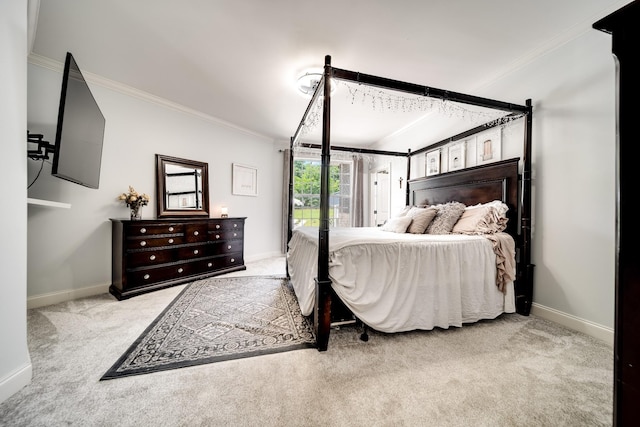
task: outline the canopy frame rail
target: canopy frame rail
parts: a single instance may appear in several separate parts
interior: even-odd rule
[[[332,68],[331,77],[338,80],[343,80],[380,88],[393,90],[447,101],[458,102],[466,104],[511,112],[527,113],[528,110],[526,105],[520,105],[482,97],[475,96],[447,90],[395,80],[348,70],[336,68]]]
[[[322,144],[311,148],[321,148],[321,180],[320,221],[318,246],[318,274],[315,280],[316,286],[316,294],[314,310],[314,327],[318,351],[327,351],[331,323],[331,281],[328,274],[329,252],[329,213],[328,206],[330,153],[332,149],[336,150],[360,152],[373,152],[378,150],[352,149],[345,147],[331,147],[330,139],[331,93],[331,79],[340,80],[427,97],[504,111],[508,113],[504,118],[517,118],[521,115],[526,116],[523,146],[523,171],[522,175],[519,238],[517,244],[520,259],[518,264],[524,267],[524,271],[519,271],[516,280],[523,282],[526,295],[520,296],[516,303],[519,312],[528,315],[532,302],[533,276],[533,265],[530,260],[531,254],[531,177],[532,107],[531,100],[527,99],[525,105],[515,104],[396,80],[343,69],[332,67],[330,55],[326,55],[323,74],[316,88],[301,120],[290,142],[291,148],[291,160],[293,160],[293,150],[300,137],[315,103],[322,93]],[[436,148],[450,142],[502,124],[501,119],[487,123],[418,150],[392,154],[407,157],[407,180],[409,180],[411,157]],[[293,186],[290,182],[289,191],[289,239],[292,233],[293,219]]]

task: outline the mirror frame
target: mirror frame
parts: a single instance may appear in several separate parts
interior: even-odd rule
[[[157,218],[179,218],[202,217],[209,217],[209,194],[208,167],[207,163],[158,154],[156,154],[156,196]],[[185,167],[198,168],[202,169],[202,209],[170,209],[166,206],[165,197],[166,186],[165,171],[166,164],[172,164]]]

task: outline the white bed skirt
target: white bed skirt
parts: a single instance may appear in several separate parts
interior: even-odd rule
[[[505,294],[496,287],[496,258],[491,241],[481,236],[452,235],[404,234],[385,232],[376,227],[359,228],[335,228],[330,231],[329,275],[335,292],[349,309],[368,326],[382,332],[397,332],[421,329],[428,330],[438,327],[460,326],[483,319],[492,319],[503,313],[515,313],[514,283],[508,281]],[[312,315],[315,299],[315,279],[317,275],[318,228],[300,227],[294,230],[287,256],[289,274],[303,314]]]

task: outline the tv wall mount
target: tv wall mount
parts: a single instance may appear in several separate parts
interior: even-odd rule
[[[29,159],[36,160],[41,160],[50,159],[49,154],[54,153],[55,146],[49,142],[42,139],[45,137],[41,134],[32,134],[27,130],[27,142],[37,144],[37,149],[27,150],[27,155]]]

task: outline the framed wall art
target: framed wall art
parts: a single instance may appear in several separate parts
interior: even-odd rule
[[[452,171],[462,169],[466,166],[466,146],[465,141],[462,141],[448,147],[448,171]]]
[[[258,195],[257,180],[257,168],[250,166],[234,163],[232,164],[232,195],[256,196]]]
[[[425,168],[426,172],[426,176],[436,175],[440,173],[440,149],[426,153]]]
[[[479,165],[501,160],[501,129],[499,128],[493,131],[481,134],[477,136],[476,147],[476,163]]]

